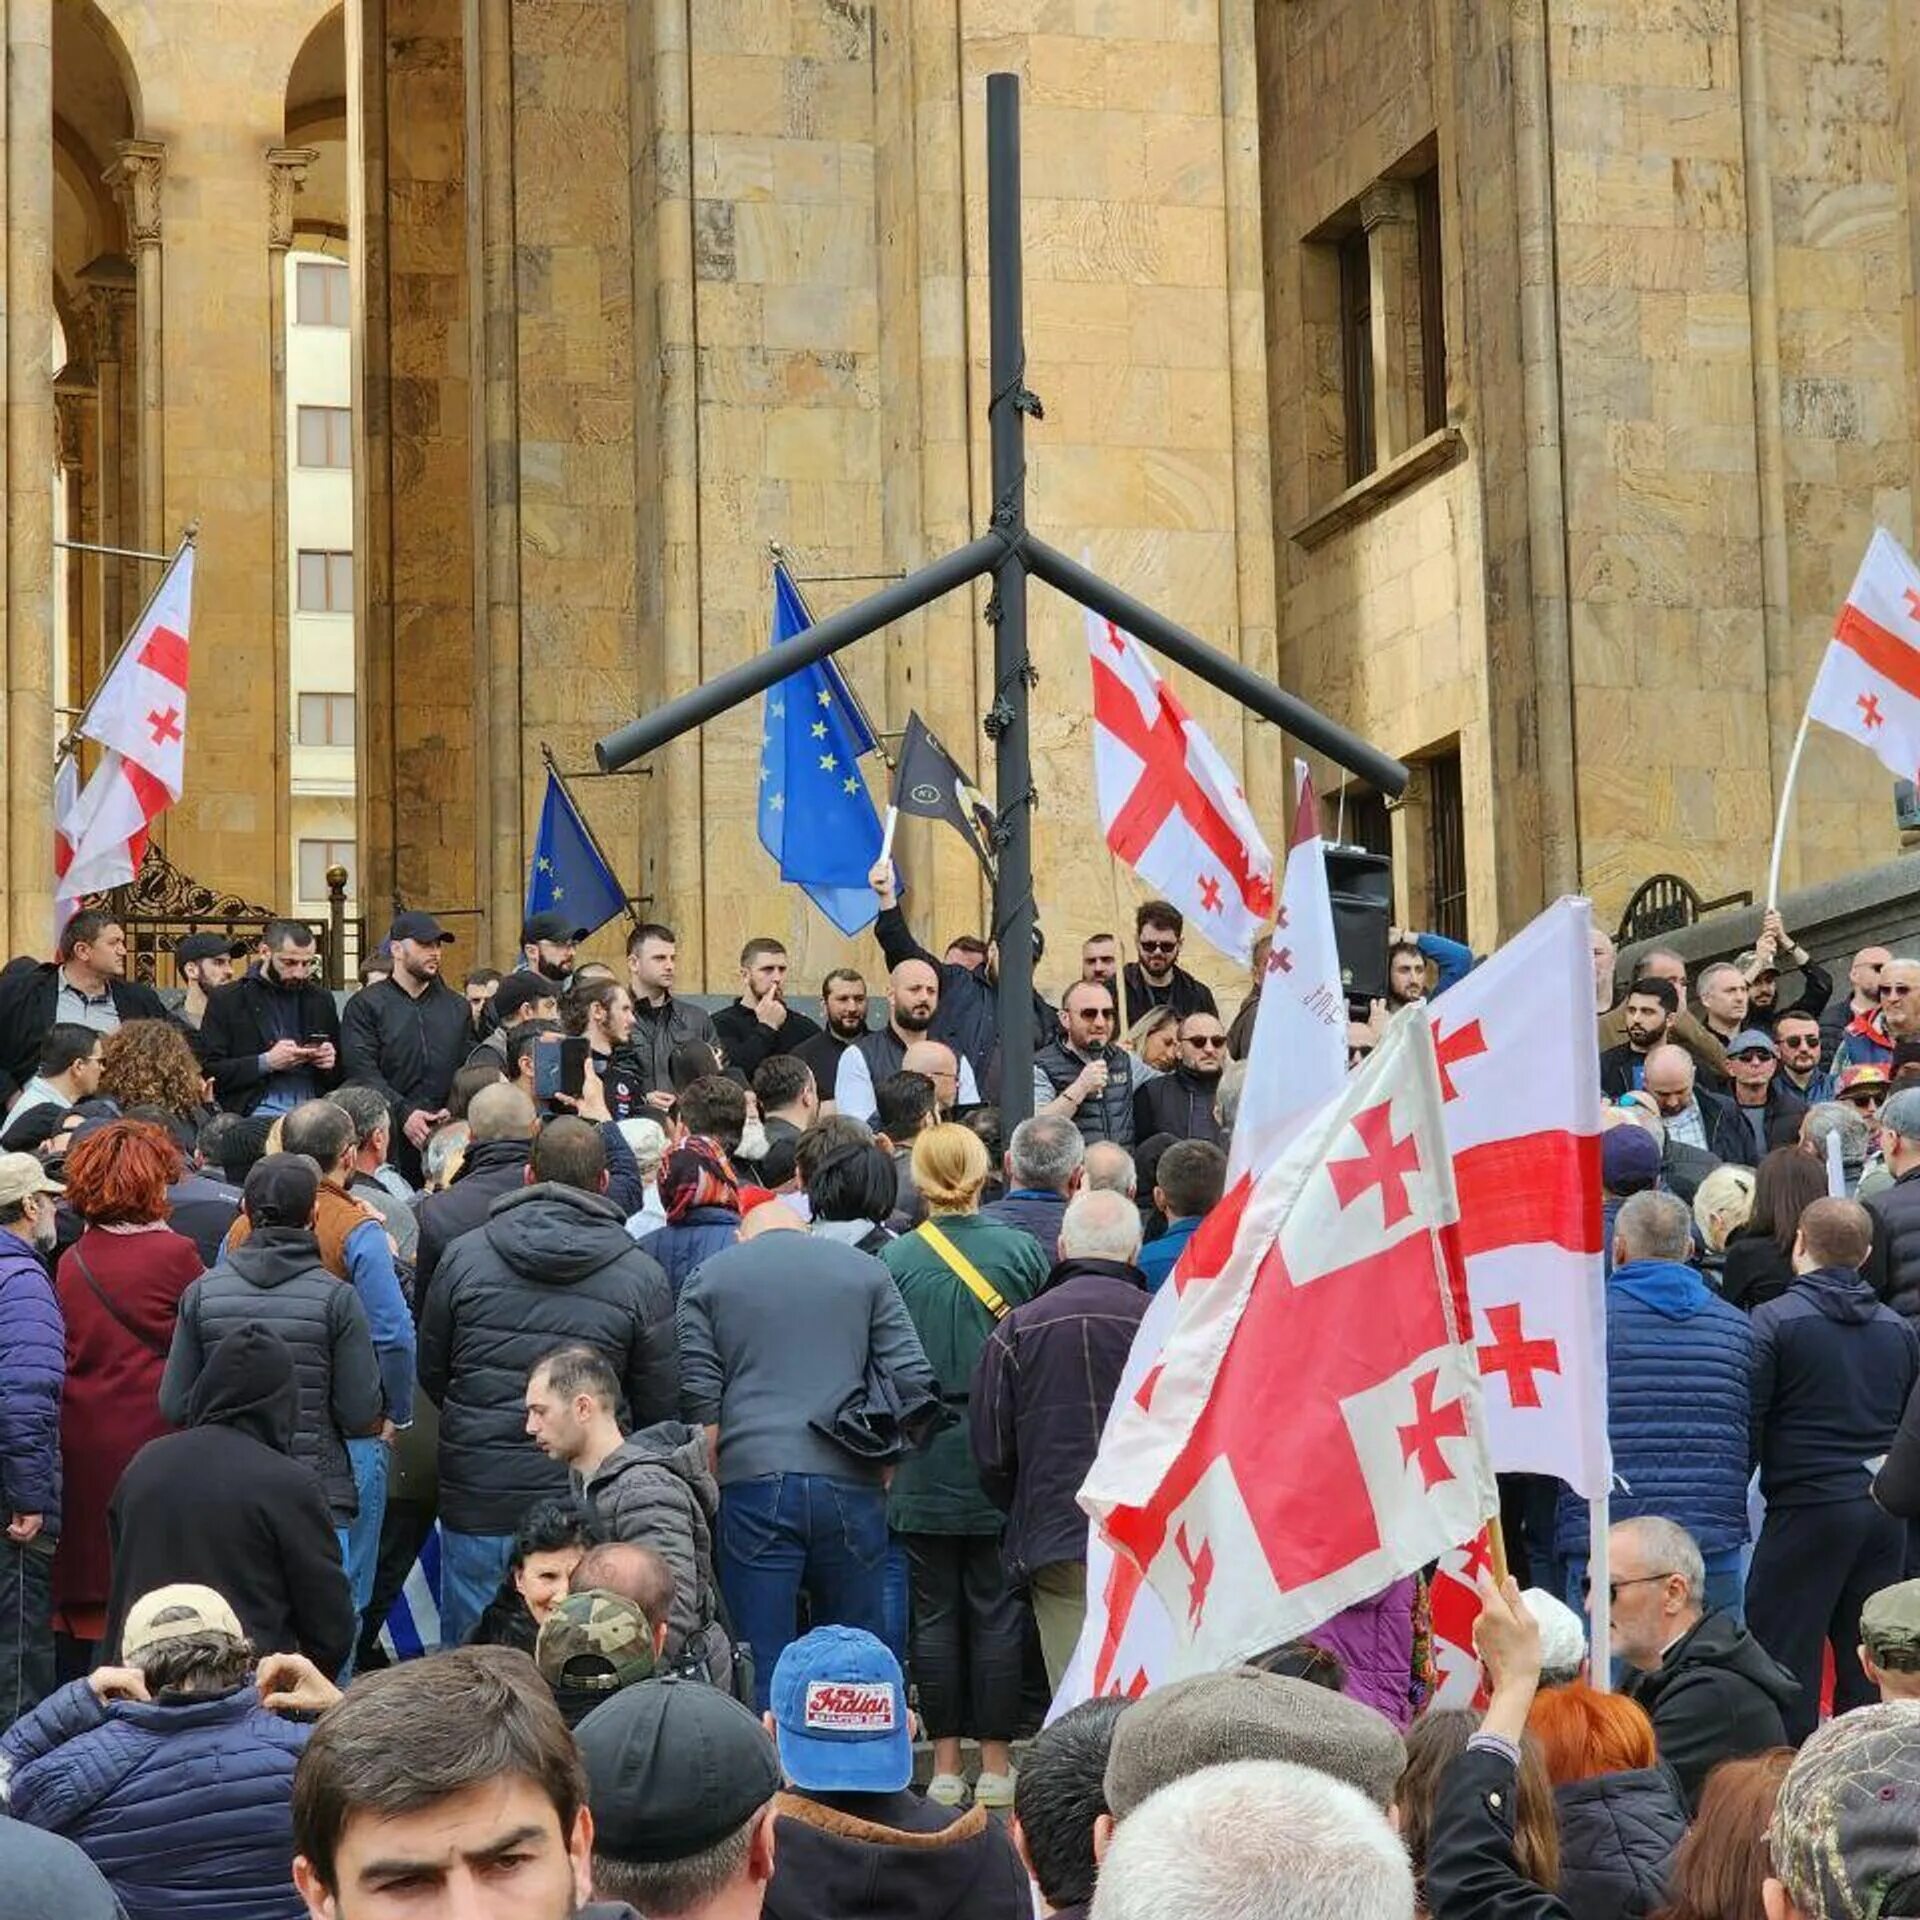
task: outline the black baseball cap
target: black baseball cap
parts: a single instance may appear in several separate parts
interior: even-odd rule
[[[522,945],[541,940],[556,945],[576,944],[588,938],[591,929],[575,925],[570,916],[558,911],[548,910],[531,915],[523,922]]]
[[[243,1194],[246,1211],[254,1226],[306,1226],[312,1218],[321,1180],[318,1166],[309,1156],[282,1152],[263,1155],[245,1175]]]
[[[453,942],[455,936],[441,928],[434,916],[424,911],[401,912],[393,919],[387,939],[389,945],[408,940],[424,944],[445,944]]]
[[[247,941],[230,936],[211,933],[198,933],[189,935],[176,944],[173,954],[177,969],[183,969],[189,962],[199,962],[218,957],[235,957],[247,951],[249,946]]]
[[[501,979],[491,1003],[495,1018],[501,1026],[509,1024],[530,1005],[543,1000],[556,1000],[559,994],[559,982],[522,969],[507,974]]]
[[[642,1681],[620,1690],[581,1721],[574,1734],[586,1767],[597,1849],[616,1859],[643,1865],[690,1859],[730,1836],[782,1789],[783,1777],[774,1743],[749,1709],[708,1683],[669,1676]]]

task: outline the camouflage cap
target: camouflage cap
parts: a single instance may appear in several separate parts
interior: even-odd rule
[[[1861,1641],[1877,1662],[1897,1661],[1903,1670],[1920,1670],[1920,1580],[1907,1580],[1882,1589],[1871,1596],[1862,1609],[1860,1620]]]
[[[655,1662],[653,1630],[642,1608],[623,1596],[603,1589],[591,1589],[564,1597],[539,1630],[535,1658],[540,1671],[550,1686],[584,1692],[612,1692],[651,1676]]]
[[[1800,1750],[1783,1782],[1768,1833],[1773,1869],[1806,1920],[1891,1920],[1891,1916],[1920,1916],[1920,1777],[1920,1702],[1890,1702],[1845,1713],[1817,1731]]]

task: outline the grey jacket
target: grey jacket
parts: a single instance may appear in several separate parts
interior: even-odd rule
[[[678,1421],[663,1421],[630,1435],[589,1476],[575,1476],[575,1492],[596,1511],[608,1539],[644,1545],[660,1555],[673,1570],[674,1599],[667,1643],[668,1659],[677,1660],[690,1641],[704,1636],[709,1677],[724,1690],[731,1685],[731,1659],[726,1630],[717,1624],[720,1607],[713,1551],[719,1492],[709,1467],[705,1434]]]
[[[321,1266],[315,1236],[301,1228],[263,1228],[190,1285],[182,1297],[159,1395],[160,1414],[176,1427],[188,1424],[190,1395],[208,1357],[227,1334],[243,1327],[268,1326],[294,1354],[299,1412],[290,1452],[317,1472],[337,1519],[356,1516],[358,1502],[344,1438],[378,1432],[385,1408],[380,1376],[365,1310],[354,1287],[339,1282]]]

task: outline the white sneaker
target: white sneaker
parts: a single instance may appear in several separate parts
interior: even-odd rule
[[[963,1807],[967,1802],[969,1789],[964,1778],[958,1774],[938,1773],[931,1778],[926,1793],[927,1799],[939,1805],[950,1807]]]
[[[973,1798],[976,1805],[994,1811],[1011,1810],[1014,1805],[1017,1774],[1016,1769],[1005,1774],[981,1772],[974,1783]]]

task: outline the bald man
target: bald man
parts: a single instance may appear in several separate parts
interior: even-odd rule
[[[887,1025],[856,1038],[842,1053],[833,1092],[836,1112],[871,1124],[875,1111],[874,1087],[883,1080],[904,1069],[908,1048],[929,1040],[929,1030],[940,1008],[940,977],[933,963],[919,958],[907,958],[894,967],[889,977]],[[943,1093],[944,1105],[978,1105],[980,1097],[970,1063],[963,1059],[959,1062],[952,1093]]]

